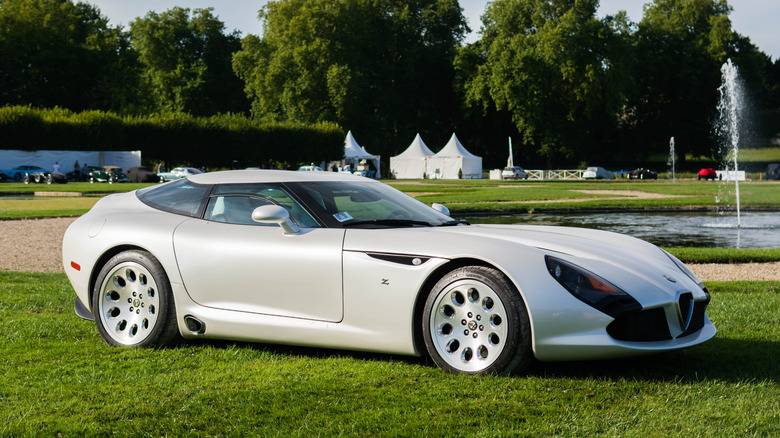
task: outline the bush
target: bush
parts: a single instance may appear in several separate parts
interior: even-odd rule
[[[311,125],[288,123],[261,124],[240,114],[221,114],[209,117],[197,117],[180,113],[168,113],[145,116],[122,116],[100,111],[85,111],[77,114],[62,108],[38,109],[27,106],[9,106],[0,108],[0,148],[23,150],[141,150],[143,155],[170,162],[189,162],[207,163],[214,167],[230,167],[235,159],[242,166],[261,166],[271,162],[295,164],[342,159],[344,132],[338,125],[330,123]]]

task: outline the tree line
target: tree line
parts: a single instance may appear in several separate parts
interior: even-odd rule
[[[262,36],[227,31],[212,9],[175,8],[137,18],[126,28],[111,26],[95,5],[67,0],[0,0],[0,104],[65,109],[76,112],[97,110],[119,115],[182,114],[205,118],[221,114],[241,115],[258,123],[334,124],[351,131],[370,152],[388,157],[402,152],[418,132],[435,151],[454,133],[490,167],[500,166],[507,157],[507,136],[514,138],[516,160],[527,166],[563,167],[588,162],[592,164],[646,161],[668,152],[669,138],[675,136],[679,161],[687,154],[719,158],[718,138],[711,122],[715,120],[721,65],[730,58],[739,68],[753,113],[742,138],[767,139],[780,133],[780,64],[732,29],[729,17],[732,8],[726,0],[654,0],[646,5],[641,21],[632,23],[623,12],[602,18],[596,15],[599,0],[494,0],[486,6],[477,42],[464,44],[469,29],[458,0],[271,0],[257,13],[263,29]]]

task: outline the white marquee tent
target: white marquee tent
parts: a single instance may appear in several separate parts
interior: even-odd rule
[[[427,173],[428,178],[435,179],[459,179],[459,171],[464,179],[482,179],[482,158],[471,154],[459,141],[454,133],[443,149],[428,160]]]
[[[423,174],[427,174],[427,162],[434,154],[425,144],[418,133],[411,144],[405,151],[398,155],[390,158],[390,171],[394,178],[399,179],[416,179],[423,178]]]
[[[345,141],[344,154],[344,158],[346,162],[350,163],[353,169],[357,169],[358,165],[361,160],[372,161],[376,169],[376,178],[381,178],[380,169],[380,163],[381,157],[378,155],[373,155],[369,153],[357,143],[350,131],[347,134]]]

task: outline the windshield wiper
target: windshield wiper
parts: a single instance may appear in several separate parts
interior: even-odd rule
[[[376,219],[372,220],[353,220],[342,224],[343,227],[348,227],[366,225],[389,226],[405,227],[422,226],[430,227],[434,226],[428,222],[424,221],[405,219]]]
[[[470,225],[470,223],[466,220],[451,220],[443,223],[438,226],[456,226],[462,224],[466,225]]]

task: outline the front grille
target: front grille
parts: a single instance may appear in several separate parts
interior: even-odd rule
[[[672,339],[668,326],[664,310],[660,308],[646,310],[632,311],[619,316],[607,326],[607,331],[609,335],[618,340],[627,341],[660,341]]]
[[[607,331],[610,336],[618,340],[643,342],[671,340],[672,338],[668,325],[664,308],[654,308],[654,309],[634,311],[621,315],[607,326]],[[687,329],[676,338],[681,338],[695,333],[704,327],[705,319],[705,313],[709,300],[693,302],[693,312]]]
[[[704,301],[694,302],[694,307],[692,316],[689,324],[688,329],[678,336],[678,338],[684,337],[692,334],[696,332],[704,327],[705,311],[708,304],[710,300]]]

